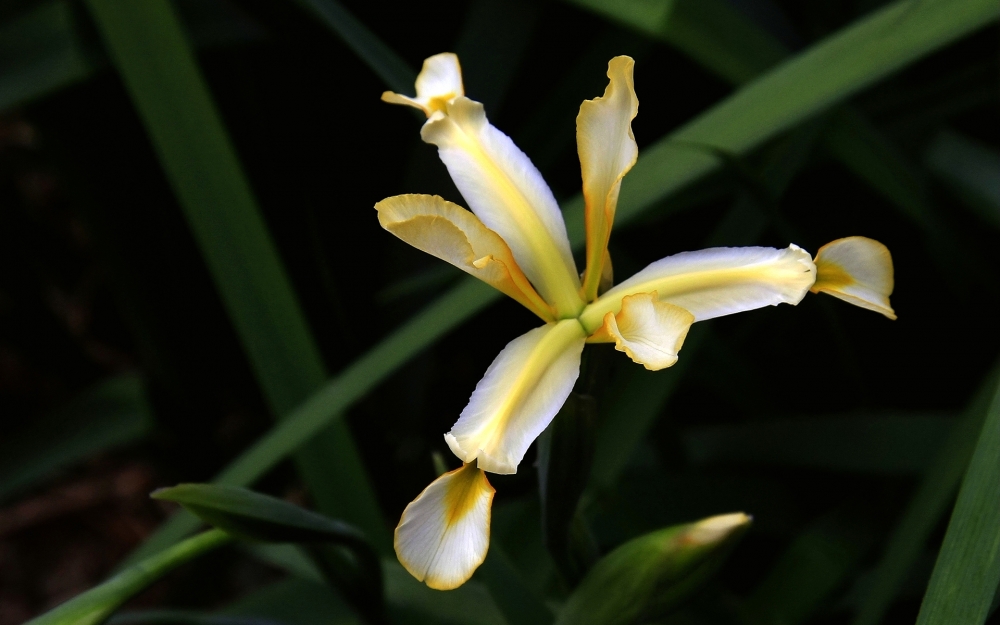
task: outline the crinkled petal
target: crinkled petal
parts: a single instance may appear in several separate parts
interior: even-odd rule
[[[491,507],[494,491],[483,472],[470,464],[436,478],[413,502],[407,506],[395,531],[394,546],[399,561],[416,579],[435,589],[446,590],[457,588],[470,578],[475,570],[485,559],[489,544]]]
[[[622,179],[636,162],[638,151],[630,123],[637,115],[638,103],[634,90],[633,77],[634,60],[626,56],[612,58],[608,66],[609,85],[602,97],[582,102],[577,120],[577,138],[586,210],[587,263],[583,281],[583,295],[586,302],[596,298],[602,273],[602,265],[612,227]]]
[[[619,313],[624,296],[657,291],[659,300],[673,304],[689,311],[698,321],[781,303],[797,304],[813,285],[817,272],[809,254],[797,246],[791,245],[785,249],[760,247],[714,248],[669,256],[653,263],[627,280],[612,288],[587,308],[579,319],[590,333],[599,329],[607,312]]]
[[[515,472],[528,447],[547,426],[568,397],[579,374],[580,359],[586,336],[576,319],[567,319],[534,329],[510,342],[495,359],[474,391],[466,408],[445,438],[453,452],[465,462],[477,461],[479,468],[493,473],[510,474]]]
[[[891,319],[897,319],[888,299],[894,289],[894,273],[891,255],[886,246],[875,240],[864,237],[855,236],[836,240],[820,248],[816,255],[817,279],[811,290],[816,293],[824,292],[860,307],[878,312]]]
[[[561,213],[552,193],[528,157],[504,134],[488,123],[482,104],[460,96],[448,104],[446,113],[436,112],[422,128],[421,137],[427,142],[437,146],[441,158],[470,208],[488,228],[499,234],[507,243],[519,265],[543,298],[555,308],[560,316],[575,316],[583,306],[579,292],[580,284]]]
[[[429,118],[435,111],[444,111],[449,101],[464,94],[461,70],[458,58],[454,53],[442,53],[430,57],[425,60],[421,71],[416,80],[417,97],[411,97],[387,91],[382,94],[382,100],[390,103],[406,105],[421,109]]]
[[[550,308],[536,292],[515,261],[508,246],[499,235],[489,229],[474,215],[465,209],[438,196],[410,194],[388,198],[375,205],[381,225],[396,236],[417,248],[450,263],[507,294],[546,321],[555,320]]]
[[[681,307],[659,300],[656,292],[630,295],[623,298],[620,312],[616,314],[609,312],[605,314],[603,326],[589,338],[588,342],[614,342],[616,350],[625,352],[634,362],[644,365],[646,369],[654,371],[669,367],[676,363],[678,355],[692,323],[696,320],[691,313]]]

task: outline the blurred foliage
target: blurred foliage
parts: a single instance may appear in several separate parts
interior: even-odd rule
[[[173,511],[144,500],[150,485],[216,481],[269,493],[356,525],[382,555],[386,619],[393,623],[552,623],[570,606],[600,606],[614,585],[598,580],[627,546],[703,517],[744,509],[755,521],[712,578],[657,613],[613,609],[629,622],[753,625],[911,623],[997,623],[998,538],[997,313],[1000,264],[990,252],[1000,235],[1000,51],[995,0],[840,1],[740,0],[454,0],[428,5],[376,0],[143,0],[13,0],[0,7],[0,625],[21,622],[96,586],[45,617],[51,622],[95,622],[197,550],[176,542],[198,526],[194,516],[176,516],[151,537],[153,524]],[[712,245],[818,245],[857,233],[887,243],[896,265],[895,324],[824,298],[695,325],[676,366],[654,374],[593,348],[594,373],[543,441],[535,468],[497,478],[490,556],[470,583],[443,594],[420,585],[388,557],[388,535],[404,507],[435,474],[432,453],[452,459],[442,438],[500,347],[535,323],[530,314],[382,232],[370,207],[385,196],[414,191],[461,199],[430,146],[419,142],[417,118],[378,103],[384,88],[406,92],[423,58],[445,49],[460,54],[469,95],[485,103],[491,120],[532,157],[563,204],[575,244],[582,234],[574,122],[579,103],[602,93],[607,59],[625,53],[636,58],[638,164],[625,180],[611,251],[619,277],[667,254]],[[154,585],[113,619],[120,623],[302,624],[367,622],[315,559],[292,547],[260,545],[216,551]],[[144,544],[130,562],[159,563],[144,577],[110,567]],[[589,479],[565,469],[592,457]]]

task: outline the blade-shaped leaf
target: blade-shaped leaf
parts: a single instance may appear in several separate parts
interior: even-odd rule
[[[786,419],[757,423],[745,423],[693,428],[682,435],[689,459],[696,464],[739,464],[802,467],[882,474],[923,473],[956,421],[954,417],[936,414],[884,414],[880,415],[847,415]]]
[[[141,562],[122,571],[98,586],[29,621],[26,625],[95,625],[101,623],[123,603],[176,567],[230,541],[232,537],[219,530],[210,530],[179,543]]]
[[[946,512],[968,464],[984,420],[991,396],[998,380],[997,373],[990,374],[964,415],[953,426],[937,453],[932,458],[916,491],[889,537],[883,557],[875,569],[872,584],[864,598],[853,625],[878,625],[926,546],[929,537]]]
[[[161,163],[196,238],[266,398],[279,419],[321,386],[326,376],[319,353],[243,172],[174,11],[167,0],[127,3],[110,0],[92,0],[87,3],[112,59],[153,141]],[[336,422],[296,456],[320,508],[365,528],[376,545],[389,552],[388,533],[350,433],[343,422]]]
[[[987,222],[996,227],[1000,227],[1000,155],[994,150],[953,132],[942,132],[932,141],[926,150],[925,159],[929,168],[956,188],[961,198]]]
[[[108,449],[136,442],[148,435],[154,425],[142,378],[136,375],[123,375],[100,383],[58,410],[35,421],[17,435],[0,441],[0,500],[10,496],[55,469]]]
[[[957,499],[917,620],[917,625],[941,625],[959,623],[977,625],[983,624],[989,614],[1000,580],[1000,476],[1000,382],[995,389]]]

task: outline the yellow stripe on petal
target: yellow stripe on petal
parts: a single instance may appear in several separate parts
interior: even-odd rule
[[[448,262],[491,285],[516,300],[545,321],[555,320],[552,310],[536,292],[515,261],[510,249],[501,237],[489,229],[474,215],[465,209],[438,196],[412,194],[390,197],[375,205],[380,223],[384,228],[412,246]]]
[[[535,438],[544,430],[568,397],[579,374],[580,360],[586,336],[582,327],[575,319],[568,319],[534,329],[510,342],[495,359],[473,393],[467,406],[445,439],[452,451],[465,462],[477,461],[479,468],[493,473],[512,474]]]
[[[605,314],[603,326],[589,338],[587,342],[614,342],[616,350],[624,352],[635,362],[644,365],[646,369],[653,371],[664,369],[676,363],[679,352],[695,317],[686,310],[675,305],[660,301],[656,292],[630,295],[623,298],[620,312],[616,314],[609,312]]]
[[[562,216],[554,196],[529,158],[504,134],[488,123],[482,104],[460,96],[448,104],[447,113],[435,113],[422,128],[421,135],[424,141],[439,146],[439,155],[470,208],[486,226],[501,236],[509,246],[519,265],[543,298],[552,305],[559,317],[575,317],[584,306],[579,294],[580,284]]]
[[[462,76],[458,57],[452,53],[443,53],[427,58],[424,62],[422,69],[416,80],[416,97],[406,96],[387,91],[382,94],[382,100],[389,103],[406,105],[421,109],[429,117],[436,111],[444,111],[451,100],[464,95]]]
[[[602,266],[614,219],[622,179],[636,162],[638,150],[630,124],[637,114],[638,104],[634,89],[633,78],[634,61],[626,55],[612,58],[608,66],[609,85],[602,97],[582,102],[577,120],[577,139],[586,208],[585,215],[586,225],[587,263],[582,286],[584,300],[589,302],[597,297],[602,274]]]
[[[894,289],[894,272],[890,251],[881,243],[870,238],[856,236],[836,240],[820,248],[815,259],[818,275],[811,291],[815,293],[824,292],[860,307],[878,312],[891,319],[897,319],[888,299]]]
[[[461,468],[442,475],[429,485],[404,511],[395,532],[394,547],[400,563],[417,579],[438,590],[454,589],[466,582],[485,559],[489,544],[491,504],[495,492],[483,472],[470,463]]]
[[[579,320],[591,334],[601,327],[608,312],[617,313],[621,310],[623,298],[639,293],[657,292],[660,301],[671,303],[690,312],[698,321],[781,303],[797,304],[814,284],[816,272],[811,256],[799,247],[792,245],[785,249],[758,247],[730,248],[714,248],[670,256],[655,262],[602,295],[585,309]]]

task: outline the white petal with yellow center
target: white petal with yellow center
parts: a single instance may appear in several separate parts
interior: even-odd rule
[[[375,205],[381,225],[396,236],[417,248],[448,262],[491,285],[514,299],[546,321],[555,320],[551,310],[536,292],[517,264],[508,246],[499,235],[489,229],[473,214],[461,207],[437,196],[410,194],[385,199]]]
[[[569,395],[579,374],[580,359],[586,336],[582,327],[575,319],[568,319],[534,329],[510,342],[495,359],[473,393],[467,406],[445,439],[454,453],[465,462],[477,462],[479,468],[493,473],[510,474],[515,472],[527,449],[553,418]]]
[[[634,362],[644,365],[646,369],[654,371],[669,367],[676,363],[679,351],[694,319],[693,314],[678,306],[660,301],[656,292],[630,295],[623,298],[620,312],[616,314],[609,312],[604,316],[604,326],[588,339],[589,342],[614,342],[616,350],[625,352]]]
[[[636,162],[638,150],[630,124],[637,114],[638,102],[634,91],[633,78],[634,61],[626,55],[612,58],[608,66],[609,85],[602,97],[582,102],[577,120],[577,139],[586,209],[587,261],[583,284],[584,299],[590,301],[596,297],[602,273],[602,265],[612,227],[622,179]]]
[[[436,111],[445,111],[448,102],[464,94],[461,70],[458,58],[454,53],[442,53],[430,57],[425,60],[421,71],[416,80],[417,97],[411,97],[387,91],[382,94],[382,100],[390,103],[406,105],[421,109],[429,117]]]
[[[510,247],[517,262],[543,298],[555,308],[560,317],[576,316],[583,305],[579,292],[580,284],[562,216],[554,196],[529,158],[504,134],[488,123],[482,104],[460,97],[449,103],[446,113],[436,112],[422,128],[421,135],[424,141],[438,146],[440,156],[456,185],[471,209],[487,227],[500,235]]]
[[[415,578],[438,590],[449,590],[462,585],[485,559],[489,544],[491,507],[494,491],[482,471],[468,463],[461,468],[442,475],[433,482],[412,502],[407,506],[395,531],[394,546],[399,561]]]
[[[894,275],[891,254],[885,245],[872,239],[856,236],[836,240],[820,248],[814,260],[819,274],[811,290],[816,293],[823,292],[863,308],[878,312],[891,319],[897,319],[888,299],[894,289]]]
[[[586,329],[592,332],[599,329],[607,312],[619,313],[624,296],[657,291],[659,300],[673,304],[690,312],[699,321],[781,303],[798,304],[815,282],[816,270],[809,253],[792,244],[785,249],[758,247],[728,248],[713,248],[670,256],[653,263],[627,280],[609,290],[587,308],[579,319]]]

